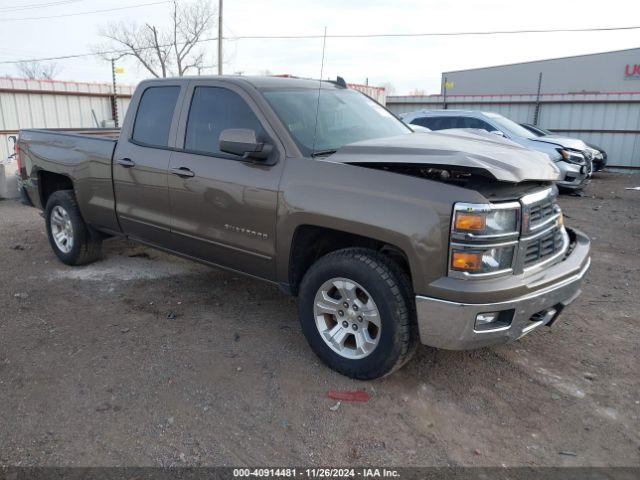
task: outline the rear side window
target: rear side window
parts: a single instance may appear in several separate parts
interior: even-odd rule
[[[482,120],[472,117],[467,117],[463,119],[464,128],[480,129],[488,131],[496,130],[487,123]]]
[[[247,103],[236,93],[225,88],[215,87],[196,87],[192,99],[187,124],[185,139],[185,150],[208,154],[224,156],[230,155],[219,151],[219,138],[222,131],[226,129],[250,129],[255,131],[258,139],[264,137],[263,129],[259,121]]]
[[[150,146],[163,147],[167,147],[170,129],[176,104],[180,89],[177,85],[176,86],[150,87],[145,90],[141,98],[135,120],[132,137],[134,141]]]
[[[411,123],[426,127],[434,131],[439,130],[455,128],[462,128],[457,125],[457,121],[461,119],[454,117],[424,117],[415,119]]]
[[[435,125],[437,119],[436,118],[428,117],[423,117],[421,118],[417,118],[411,121],[411,123],[417,125],[422,126],[428,128],[432,130],[436,130]]]

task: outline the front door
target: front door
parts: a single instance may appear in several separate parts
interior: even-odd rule
[[[284,156],[273,132],[268,129],[267,124],[250,97],[237,87],[220,85],[214,81],[194,81],[190,85],[186,95],[191,98],[190,107],[184,111],[176,143],[183,146],[171,154],[169,169],[169,199],[171,211],[171,227],[175,249],[191,256],[267,279],[275,279],[275,233],[278,190]],[[222,131],[231,128],[253,129],[259,140],[275,145],[269,161],[245,159],[219,150],[219,136]]]
[[[116,203],[116,212],[123,232],[132,238],[165,247],[170,238],[170,216],[168,186],[168,171],[171,152],[170,148],[170,134],[181,88],[177,85],[147,87],[141,95],[133,124],[127,131],[122,132],[114,154],[113,171],[114,188]]]

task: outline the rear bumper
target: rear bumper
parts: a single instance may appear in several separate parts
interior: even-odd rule
[[[456,350],[479,348],[513,341],[544,325],[549,325],[556,319],[563,309],[580,295],[582,281],[590,266],[587,245],[587,249],[575,249],[565,261],[576,255],[584,256],[583,259],[572,259],[580,262],[580,268],[569,276],[542,288],[513,299],[491,303],[464,303],[423,296],[416,296],[417,316],[421,343],[438,348]],[[494,327],[483,330],[476,330],[476,319],[479,314],[484,314],[498,312],[500,320]]]

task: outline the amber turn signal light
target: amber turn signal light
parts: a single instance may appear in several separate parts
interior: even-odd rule
[[[483,231],[485,228],[485,216],[483,215],[459,212],[456,214],[455,225],[455,230],[468,231]]]
[[[476,271],[481,270],[482,266],[482,253],[453,252],[452,254],[451,265],[453,269],[459,270],[472,271]]]

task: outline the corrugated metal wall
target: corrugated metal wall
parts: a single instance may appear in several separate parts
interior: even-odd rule
[[[574,94],[544,94],[540,95],[538,124],[542,127],[566,136],[579,138],[602,147],[607,151],[610,165],[640,168],[640,92],[622,93]],[[456,109],[490,111],[499,113],[520,123],[533,123],[536,106],[536,95],[451,95],[446,98],[447,109]],[[443,98],[440,94],[429,96],[387,96],[387,108],[397,114],[423,109],[443,109]]]
[[[386,90],[384,87],[380,87],[367,85],[348,83],[350,84],[347,84],[349,88],[357,90],[372,98],[384,106],[386,102]]]
[[[111,85],[107,84],[19,79],[6,77],[0,79],[0,158],[6,158],[12,148],[7,138],[22,128],[87,128],[96,126],[92,111],[94,112],[98,121],[112,120]],[[133,88],[129,86],[119,86],[117,100],[120,123],[128,106]]]

